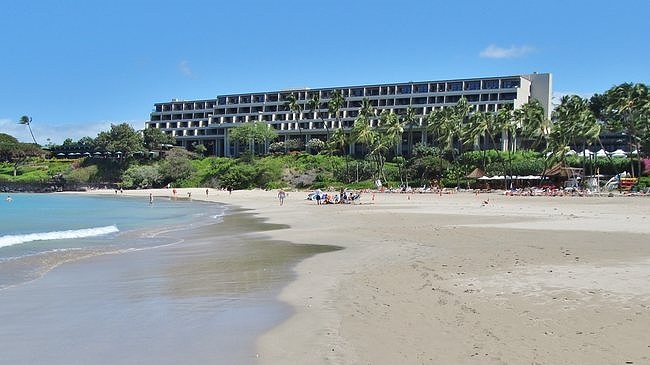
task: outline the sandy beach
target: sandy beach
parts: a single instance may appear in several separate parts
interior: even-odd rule
[[[226,203],[247,209],[270,223],[285,224],[288,228],[264,232],[270,238],[302,244],[338,245],[345,249],[311,256],[296,266],[297,279],[284,288],[279,296],[296,310],[292,317],[259,338],[256,357],[264,364],[650,364],[650,234],[650,197],[509,197],[498,194],[363,194],[359,205],[318,205],[304,199],[307,193],[290,191],[282,207],[278,202],[277,191],[225,191],[198,189],[178,189],[179,196]],[[124,195],[148,196],[150,191],[124,191]],[[153,190],[155,196],[170,196],[170,190]]]

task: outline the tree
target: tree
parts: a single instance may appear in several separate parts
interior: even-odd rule
[[[19,124],[27,125],[30,133],[34,142],[34,144],[39,144],[37,143],[32,130],[31,127],[32,118],[25,115],[24,115],[20,117]]]
[[[27,161],[31,157],[45,156],[45,152],[36,144],[28,143],[22,143],[12,136],[0,132],[0,161],[10,162],[13,166],[13,176],[17,176],[19,167]]]
[[[106,151],[113,152],[121,152],[126,155],[130,155],[136,152],[144,152],[144,141],[142,136],[133,127],[126,123],[121,123],[123,124],[115,125],[111,124],[111,127],[110,131],[104,131],[100,132],[95,140],[95,144],[96,148]]]
[[[536,99],[534,99],[514,111],[514,118],[520,126],[522,137],[533,140],[531,147],[531,149],[534,149],[541,144],[549,130],[549,125],[550,121],[546,118],[544,110],[540,102]]]
[[[150,188],[159,186],[162,179],[162,176],[157,166],[153,165],[132,165],[123,173],[122,178],[121,186],[126,189],[133,188]]]
[[[408,150],[409,154],[412,154],[414,144],[413,141],[413,128],[417,125],[416,123],[417,121],[414,109],[409,106],[402,117],[403,126],[404,124],[408,129]]]
[[[640,153],[640,147],[645,138],[650,137],[650,96],[648,88],[645,84],[639,84],[625,83],[614,87],[606,92],[606,113],[607,120],[606,124],[610,130],[623,132],[628,136],[630,146],[633,146],[638,153]],[[637,158],[637,171],[640,176],[641,168],[641,159]],[[634,175],[634,168],[632,172]]]
[[[379,132],[385,136],[390,147],[396,147],[397,151],[399,144],[401,141],[404,130],[404,122],[392,111],[385,109],[380,115],[380,123]]]
[[[289,110],[293,112],[294,120],[297,124],[298,128],[303,144],[305,143],[303,138],[303,134],[301,125],[300,121],[302,116],[303,106],[298,100],[294,93],[291,93],[287,98],[285,104],[289,109]]]
[[[155,128],[147,128],[142,131],[144,145],[147,149],[151,150],[155,150],[160,149],[165,145],[174,145],[176,142],[175,137],[169,134],[164,133],[161,129]]]
[[[180,180],[186,179],[194,173],[195,169],[190,161],[196,157],[193,153],[192,153],[182,148],[171,148],[165,155],[159,166],[159,171],[161,176],[161,180],[165,183],[172,182],[177,182]]]
[[[576,146],[581,145],[583,151],[594,142],[600,142],[599,136],[601,127],[593,113],[588,100],[576,95],[565,95],[553,112],[553,122],[547,140],[547,162],[556,162],[566,163],[566,155],[571,145]],[[583,154],[582,164],[584,168],[588,156]]]
[[[443,151],[451,152],[454,162],[457,158],[458,152],[455,146],[456,142],[463,143],[462,138],[464,126],[469,115],[470,107],[466,99],[463,97],[453,106],[431,111],[427,117],[427,127],[428,131],[433,133],[435,138]]]
[[[308,103],[309,112],[312,113],[315,119],[320,119],[324,126],[326,130],[326,143],[330,137],[330,133],[328,123],[324,120],[323,115],[321,111],[321,101],[320,96],[318,92],[312,94],[310,99]]]
[[[497,149],[495,137],[497,133],[502,132],[497,129],[496,114],[491,112],[476,112],[471,115],[467,131],[466,138],[473,141],[475,146],[482,152],[482,161],[481,166],[485,171],[487,160],[487,149],[488,151],[487,141],[489,140],[492,149]]]
[[[253,122],[248,122],[235,127],[229,130],[229,137],[236,142],[242,145],[247,144],[247,151],[254,154],[255,150],[255,145],[261,143],[266,143],[276,138],[278,134],[277,131],[264,122],[255,121]]]
[[[334,90],[331,95],[328,104],[328,111],[330,114],[330,116],[333,116],[337,123],[337,127],[340,127],[340,111],[345,105],[345,99],[339,90]]]

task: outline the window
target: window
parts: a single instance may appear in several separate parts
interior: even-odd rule
[[[497,80],[486,80],[484,81],[483,82],[483,89],[498,89],[499,87],[499,81]]]
[[[462,82],[450,82],[447,87],[447,91],[461,91],[462,89]]]
[[[518,79],[507,79],[502,81],[502,88],[512,88],[519,87],[520,85],[520,80]]]
[[[480,82],[478,81],[467,81],[465,84],[465,90],[479,90],[480,88]]]

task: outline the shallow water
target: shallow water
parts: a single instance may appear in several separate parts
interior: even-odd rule
[[[267,224],[245,212],[229,210],[220,206],[226,213],[212,223],[195,225],[190,220],[166,232],[146,225],[118,233],[119,247],[128,249],[113,250],[81,259],[77,257],[58,266],[37,279],[23,282],[0,291],[0,351],[4,363],[96,364],[242,364],[255,362],[254,346],[256,337],[289,316],[290,308],[274,299],[278,292],[293,277],[292,268],[295,263],[313,254],[334,249],[326,246],[295,245],[287,242],[265,240],[261,234],[250,235],[250,231],[284,228],[280,226]],[[177,242],[169,246],[148,242],[145,249],[132,249],[136,244],[127,242],[131,239],[142,240],[142,230],[156,233],[153,239],[162,242]],[[13,260],[0,261],[0,269]]]

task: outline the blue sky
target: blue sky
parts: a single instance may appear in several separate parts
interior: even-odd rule
[[[385,0],[273,1],[247,1],[33,0],[4,2],[0,14],[0,133],[8,133],[27,143],[31,138],[25,126],[16,124],[22,114],[33,117],[32,128],[39,143],[60,143],[66,138],[94,137],[112,124],[127,122],[141,130],[154,104],[175,98],[188,100],[215,97],[220,94],[274,90],[298,87],[323,87],[551,72],[555,94],[577,93],[587,97],[624,82],[650,83],[650,32],[646,18],[650,13],[648,0],[590,1],[477,1]]]

